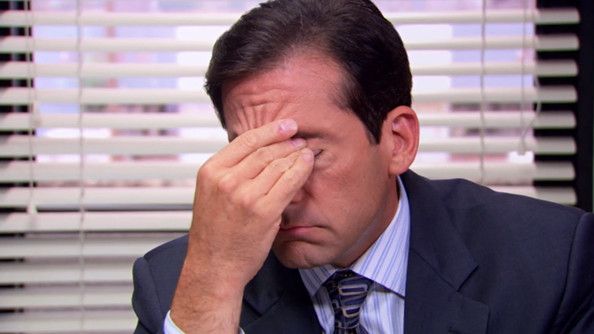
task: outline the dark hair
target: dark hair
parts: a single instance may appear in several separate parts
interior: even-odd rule
[[[271,68],[294,50],[303,47],[317,49],[332,57],[344,69],[345,79],[342,95],[346,99],[345,106],[352,110],[364,124],[376,141],[380,140],[381,126],[388,112],[401,105],[410,106],[412,81],[408,59],[401,38],[390,22],[386,20],[374,4],[367,0],[275,0],[261,4],[244,15],[215,42],[211,61],[206,76],[205,87],[216,109],[222,126],[226,128],[222,97],[222,88],[224,84]]]

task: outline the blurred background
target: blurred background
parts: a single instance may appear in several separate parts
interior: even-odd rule
[[[189,228],[196,170],[227,141],[202,86],[212,44],[242,13],[256,5],[259,1],[107,0],[32,0],[0,2],[0,333],[131,333],[136,321],[130,305],[132,261],[157,245],[181,235]],[[413,100],[422,125],[420,153],[412,169],[430,178],[463,177],[501,191],[516,193],[592,210],[593,92],[594,11],[592,1],[538,0],[379,0],[375,3],[396,26],[406,44],[414,77]]]

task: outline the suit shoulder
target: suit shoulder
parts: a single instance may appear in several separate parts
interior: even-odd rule
[[[160,262],[164,261],[169,262],[173,261],[177,263],[181,257],[182,262],[185,256],[187,248],[188,242],[188,236],[184,235],[175,239],[158,246],[153,249],[149,251],[143,256],[145,260],[151,264]]]
[[[585,212],[580,209],[526,196],[496,191],[481,185],[462,179],[452,179],[450,180],[443,180],[431,181],[435,186],[440,196],[449,207],[456,209],[481,209],[502,214],[513,215],[552,218],[563,220],[577,221]]]
[[[445,206],[448,214],[456,228],[468,239],[476,238],[480,234],[491,240],[497,240],[498,244],[505,243],[509,244],[510,240],[522,240],[540,243],[542,247],[557,245],[559,249],[569,250],[572,243],[580,220],[586,213],[582,210],[572,207],[519,195],[494,191],[486,187],[464,180],[448,180],[446,181],[434,181],[435,188],[441,201]],[[526,245],[525,243],[517,242],[518,246]]]
[[[187,248],[187,236],[183,236],[163,244],[149,251],[142,257],[136,260],[134,267],[135,293],[140,299],[149,290],[153,290],[158,303],[153,303],[153,307],[158,307],[160,315],[164,316],[169,309],[185,257]],[[148,290],[147,286],[153,287]],[[148,301],[144,303],[150,304]]]

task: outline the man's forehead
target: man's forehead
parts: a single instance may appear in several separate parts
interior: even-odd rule
[[[268,118],[272,121],[274,117],[281,111],[282,105],[290,99],[291,91],[293,88],[281,80],[278,80],[279,74],[272,72],[262,72],[230,83],[223,86],[223,106],[226,123],[238,123],[243,126],[250,125],[255,121],[263,121]],[[239,131],[239,129],[234,129],[230,126],[232,130]]]
[[[346,103],[342,99],[342,87],[343,77],[339,65],[327,66],[334,61],[326,56],[303,54],[296,54],[273,68],[232,82],[225,86],[223,92],[223,104],[229,138],[233,138],[248,130],[252,129],[282,118],[293,118],[300,123],[301,137],[313,137],[320,136],[321,131],[304,127],[315,112],[319,112],[320,107],[330,108],[343,107]]]
[[[240,87],[243,93],[251,94],[277,90],[281,93],[290,89],[299,83],[307,87],[316,82],[325,82],[330,83],[329,88],[335,91],[342,91],[343,85],[347,76],[342,66],[331,56],[326,53],[315,48],[303,48],[296,49],[279,60],[272,62],[258,71],[224,83],[222,87],[222,97],[224,103],[229,92],[235,90],[235,88]],[[254,85],[249,85],[253,82],[258,82]],[[296,82],[295,79],[302,79]]]
[[[285,98],[282,98],[280,93],[276,95],[269,91],[263,94],[258,94],[248,95],[234,99],[230,98],[225,110],[227,129],[229,135],[234,137],[254,128],[260,127],[281,118],[286,118],[291,117],[291,112],[287,107],[288,103]]]
[[[298,131],[293,137],[297,138],[310,139],[325,139],[328,135],[328,128],[330,124],[325,122],[321,122],[311,123],[296,117],[297,118],[292,118],[298,123]],[[243,129],[237,129],[230,127],[227,128],[228,137],[230,141],[234,139],[238,136],[242,134],[246,131],[250,130],[253,128]]]

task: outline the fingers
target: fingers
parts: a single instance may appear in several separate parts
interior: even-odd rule
[[[291,119],[284,119],[269,123],[261,127],[249,130],[236,138],[230,144],[225,147],[211,159],[211,163],[223,167],[228,167],[236,165],[246,157],[261,148],[278,142],[285,141],[297,133],[297,123]]]
[[[290,139],[297,131],[297,125],[294,120],[287,119],[270,123],[259,128],[247,131],[215,155],[198,172],[197,185],[204,194],[210,194],[229,204],[223,211],[242,213],[251,212],[262,221],[275,222],[284,209],[295,195],[303,186],[312,171],[314,158],[311,149],[305,147],[307,142],[301,138]]]
[[[313,152],[308,148],[304,148],[298,152],[298,156],[292,165],[281,174],[265,196],[264,196],[258,201],[257,205],[261,206],[272,212],[282,212],[296,194],[303,186],[313,170],[314,160]]]
[[[285,172],[291,168],[299,158],[302,151],[298,151],[286,156],[275,160],[271,162],[255,177],[251,180],[243,184],[237,191],[239,198],[246,198],[246,201],[252,203],[266,195]]]
[[[276,166],[280,164],[283,165],[284,158],[306,146],[306,141],[301,138],[297,138],[288,140],[265,147],[261,147],[248,156],[226,173],[225,178],[230,178],[240,181],[252,179],[259,175],[262,171],[270,165]]]

